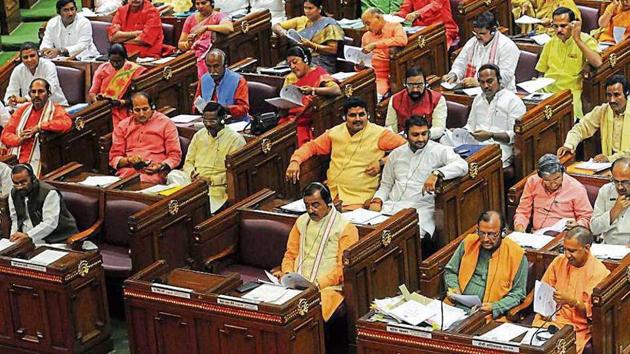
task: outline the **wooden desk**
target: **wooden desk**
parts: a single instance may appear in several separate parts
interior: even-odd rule
[[[250,57],[257,58],[262,66],[272,66],[277,63],[272,62],[271,49],[269,42],[272,35],[271,26],[271,15],[269,10],[262,11],[251,13],[233,23],[234,28],[234,32],[228,35],[217,34],[213,46],[221,49],[226,52],[228,63],[233,63],[245,58]]]
[[[507,27],[509,33],[514,33],[512,18],[512,9],[510,1],[498,0],[459,0],[458,6],[451,9],[455,22],[459,25],[460,46],[463,46],[467,40],[473,37],[472,31],[473,29],[472,24],[475,18],[481,14],[488,11],[494,13],[500,26]]]
[[[68,251],[67,255],[47,266],[41,266],[0,255],[0,312],[0,351],[14,353],[107,353],[112,350],[111,327],[108,312],[101,256],[95,252]],[[27,260],[49,248],[44,246],[20,256]]]
[[[179,269],[168,271],[168,266],[162,261],[154,263],[125,281],[124,291],[126,316],[128,323],[130,348],[132,353],[152,354],[156,353],[215,353],[219,354],[238,353],[318,354],[324,352],[324,339],[319,292],[313,286],[282,305],[278,305],[261,302],[257,303],[241,300],[241,295],[234,290],[241,282],[237,274],[224,276]],[[164,284],[191,289],[191,292],[163,291],[160,285],[155,285],[157,279]]]
[[[8,35],[16,28],[21,24],[22,20],[20,10],[20,4],[19,0],[0,0],[0,34],[4,35]]]

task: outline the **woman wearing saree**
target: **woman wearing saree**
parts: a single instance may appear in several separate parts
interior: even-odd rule
[[[313,63],[322,67],[329,73],[336,73],[336,68],[337,58],[338,42],[344,40],[344,34],[343,30],[333,18],[325,16],[322,7],[322,0],[308,0],[304,2],[304,16],[294,18],[275,24],[272,28],[273,32],[280,36],[287,36],[288,30],[292,29],[298,32],[301,37],[300,43],[296,43],[293,39],[288,39],[294,44],[300,44],[312,51]]]
[[[88,99],[90,104],[101,100],[109,100],[113,106],[112,110],[113,126],[115,127],[120,121],[128,117],[128,113],[127,107],[129,102],[127,92],[129,87],[133,79],[137,78],[145,72],[146,68],[127,60],[127,53],[125,47],[121,44],[113,44],[110,48],[108,54],[110,61],[99,66],[94,75],[92,85],[89,91]]]
[[[312,127],[312,113],[310,105],[313,100],[316,96],[337,96],[342,94],[340,87],[322,66],[311,65],[312,57],[310,51],[300,46],[292,46],[287,53],[287,62],[292,72],[286,76],[283,86],[294,85],[298,87],[303,95],[302,102],[303,106],[293,108],[287,111],[281,113],[281,118],[278,123],[283,123],[291,121],[296,121],[296,126],[298,142],[298,147],[314,138]]]
[[[214,10],[214,2],[211,0],[195,0],[194,4],[197,12],[187,18],[183,26],[182,32],[178,44],[178,48],[183,51],[194,50],[197,59],[198,77],[201,78],[207,71],[204,61],[205,53],[212,47],[212,38],[213,32],[228,34],[234,31],[233,24],[227,15],[221,12]]]

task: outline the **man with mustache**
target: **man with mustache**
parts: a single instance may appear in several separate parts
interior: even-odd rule
[[[467,124],[464,128],[478,141],[482,144],[489,144],[498,143],[502,151],[503,168],[510,166],[513,158],[512,147],[514,136],[514,125],[516,120],[520,120],[526,111],[526,107],[520,98],[513,92],[502,87],[501,74],[499,67],[493,64],[485,64],[479,68],[478,81],[483,93],[476,96],[473,101]]]
[[[622,157],[630,156],[630,105],[626,104],[630,91],[630,86],[627,80],[621,75],[615,75],[606,81],[605,85],[607,102],[594,108],[591,112],[587,114],[569,131],[563,146],[558,149],[557,153],[560,158],[566,154],[575,154],[576,149],[580,142],[600,132],[602,153],[597,155],[593,159],[597,162],[612,162]]]
[[[49,20],[46,26],[44,36],[40,45],[40,50],[46,58],[54,58],[58,56],[74,57],[79,56],[98,56],[99,54],[97,49],[93,42],[91,25],[89,20],[82,15],[77,13],[75,0],[58,0],[56,4],[56,8],[58,15]]]
[[[367,201],[371,200],[378,186],[381,169],[385,162],[385,153],[405,144],[405,139],[388,129],[369,122],[368,105],[363,99],[356,97],[350,97],[344,103],[343,109],[345,122],[330,129],[315,139],[306,143],[294,152],[286,172],[286,179],[295,183],[300,179],[300,165],[314,155],[330,155],[330,164],[327,174],[327,182],[333,198],[341,200],[344,209],[351,210],[359,208]]]
[[[196,97],[200,97],[206,102],[214,101],[227,108],[232,119],[241,120],[248,118],[249,105],[249,101],[247,81],[239,74],[227,68],[226,54],[221,49],[213,48],[208,51],[205,58],[205,64],[208,70],[200,79],[198,84]]]
[[[600,188],[596,201],[591,222],[591,230],[596,235],[600,235],[603,239],[604,243],[630,246],[630,157],[622,157],[614,162],[612,166],[612,182],[605,185]]]
[[[427,87],[425,76],[421,68],[409,68],[406,72],[406,76],[405,85],[406,89],[395,94],[390,98],[386,118],[385,125],[396,132],[402,131],[405,125],[405,121],[412,115],[422,116],[426,117],[431,127],[431,139],[435,140],[439,140],[444,133],[447,115],[447,107],[445,98],[438,92],[432,90]]]
[[[458,307],[467,308],[453,300],[453,294],[477,295],[482,303],[482,310],[492,313],[493,318],[497,318],[522,302],[526,295],[527,271],[527,259],[524,251],[520,246],[510,239],[504,238],[505,228],[505,220],[499,212],[493,211],[485,211],[479,217],[477,223],[477,232],[469,235],[461,242],[445,268],[444,279],[448,290],[447,295]]]
[[[380,186],[370,203],[369,209],[376,211],[383,211],[388,214],[393,214],[404,208],[415,208],[419,216],[419,225],[423,239],[423,252],[430,252],[432,246],[432,235],[435,229],[434,212],[434,193],[438,184],[444,180],[448,180],[465,175],[468,171],[468,163],[449,147],[431,140],[431,125],[424,117],[412,115],[405,123],[404,129],[408,143],[397,148],[389,155],[383,171]]]
[[[51,90],[50,84],[45,79],[34,79],[30,85],[29,94],[31,102],[24,105],[17,109],[12,116],[2,132],[1,139],[2,143],[10,149],[9,153],[17,156],[20,163],[29,163],[32,167],[36,176],[40,174],[40,152],[38,134],[45,131],[61,133],[71,130],[73,124],[72,120],[63,107],[55,104],[50,100]]]
[[[590,249],[593,239],[593,235],[588,229],[580,226],[570,229],[565,235],[563,241],[564,253],[557,256],[548,267],[541,280],[554,288],[554,299],[560,308],[555,317],[549,321],[548,325],[554,324],[558,329],[568,324],[573,326],[576,336],[576,353],[582,354],[585,346],[591,338],[591,328],[592,306],[591,297],[593,289],[611,273],[603,263],[591,254]],[[543,325],[545,319],[537,314],[531,325],[537,327]]]

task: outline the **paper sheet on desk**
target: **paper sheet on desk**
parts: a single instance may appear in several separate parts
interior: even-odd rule
[[[563,218],[559,220],[554,224],[548,227],[539,229],[534,232],[535,235],[543,235],[547,232],[550,231],[555,233],[559,233],[564,231],[566,228],[567,222],[571,219],[567,218]]]
[[[360,29],[364,27],[364,25],[361,19],[348,19],[344,18],[340,20],[339,19],[338,23],[340,27],[350,29]]]
[[[275,285],[269,284],[263,284],[261,285],[242,296],[242,298],[251,300],[264,302],[279,305],[281,305],[285,303],[301,293],[301,290],[288,289],[282,286]]]
[[[444,135],[440,142],[445,145],[456,147],[463,145],[478,145],[479,143],[470,133],[467,129],[461,128],[455,128],[452,130],[446,130]]]
[[[346,45],[344,48],[344,57],[346,60],[355,64],[361,64],[368,67],[372,67],[372,53],[364,53],[361,48],[353,46]]]
[[[472,88],[466,88],[461,90],[467,95],[470,96],[475,96],[483,94],[483,89],[482,91],[481,87],[474,87]]]
[[[0,241],[0,252],[3,251],[11,246],[15,244],[15,242],[13,242],[6,238],[1,238]]]
[[[245,129],[249,123],[248,121],[238,121],[240,122],[236,122],[227,124],[225,125],[235,132],[240,132],[244,130],[246,130]]]
[[[375,219],[382,220],[383,215],[379,212],[374,211],[361,208],[359,208],[352,211],[342,213],[343,216],[350,221],[355,224],[368,224]]]
[[[355,75],[357,73],[355,72],[340,72],[330,75],[336,80],[340,82],[341,82]]]
[[[297,213],[305,213],[306,211],[306,207],[304,202],[302,198],[300,198],[300,199],[282,206],[281,205],[280,209],[290,212]]]
[[[200,121],[202,117],[201,115],[180,114],[173,117],[170,119],[176,124],[182,124],[194,122],[196,121]]]
[[[405,22],[405,18],[395,15],[388,14],[384,14],[383,17],[385,21],[395,23],[401,23]]]
[[[53,250],[45,250],[34,257],[29,260],[30,263],[39,264],[37,265],[47,266],[53,263],[68,254],[68,252]]]
[[[511,323],[503,323],[497,327],[477,337],[481,339],[493,340],[503,342],[508,342],[517,337],[527,332],[528,332],[529,328]]]
[[[587,161],[577,163],[573,166],[576,168],[587,170],[591,171],[598,172],[611,168],[612,164],[611,162],[605,162],[601,163],[595,162],[592,158]]]
[[[540,329],[537,327],[533,327],[535,328],[529,328],[526,334],[522,340],[521,339],[521,344],[525,344],[530,345],[539,346],[545,343],[547,341],[545,340],[540,340],[534,336],[533,340],[532,338],[536,332],[536,331]],[[538,332],[539,336],[541,333],[539,330]]]
[[[116,176],[88,176],[84,181],[78,182],[79,184],[87,186],[102,187],[106,187],[120,180],[120,177]]]
[[[630,253],[630,248],[624,245],[598,244],[592,243],[590,250],[591,254],[597,258],[602,259],[614,259],[618,260],[623,259],[626,255]]]
[[[461,86],[461,84],[457,82],[449,83],[451,82],[442,81],[440,85],[444,88],[448,90],[453,90]]]
[[[435,309],[421,304],[415,301],[411,300],[403,303],[389,310],[389,314],[396,318],[415,326],[425,321],[436,314]]]
[[[546,78],[542,77],[544,78],[540,78],[533,80],[525,81],[517,84],[517,86],[530,93],[537,91],[546,87],[554,83],[555,81],[554,79],[550,78]]]
[[[557,307],[557,304],[553,297],[555,291],[549,284],[536,280],[535,284],[534,295],[534,312],[535,312],[545,317],[551,316],[555,311]]]
[[[444,330],[447,329],[456,322],[466,317],[466,312],[463,310],[447,304],[443,304],[440,300],[432,300],[428,305],[436,314],[427,320],[430,324],[440,327],[441,325]],[[442,316],[442,310],[444,314],[444,321],[441,320]]]
[[[151,187],[146,188],[142,190],[138,191],[139,193],[156,194],[163,191],[173,188],[177,187],[179,185],[175,184],[166,185],[160,184],[158,184]]]
[[[528,247],[534,249],[539,249],[543,247],[555,237],[544,235],[536,235],[536,234],[517,232],[515,231],[511,233],[506,237],[519,244],[522,247]]]
[[[482,303],[478,296],[474,295],[454,294],[449,295],[449,297],[453,300],[463,305],[469,307],[480,306],[483,304]]]
[[[544,33],[543,34],[532,36],[531,39],[535,41],[537,44],[542,46],[551,40],[551,38],[548,34]]]
[[[541,24],[544,22],[543,21],[537,18],[530,17],[530,16],[525,15],[515,20],[515,23],[518,24]]]

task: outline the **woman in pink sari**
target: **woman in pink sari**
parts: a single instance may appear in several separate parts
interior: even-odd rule
[[[187,18],[183,26],[182,32],[178,44],[178,48],[183,51],[194,50],[197,58],[198,78],[202,77],[207,71],[204,61],[205,54],[212,45],[212,40],[213,32],[228,34],[234,31],[233,25],[228,15],[214,10],[214,4],[213,0],[195,0],[195,7],[198,11]]]

